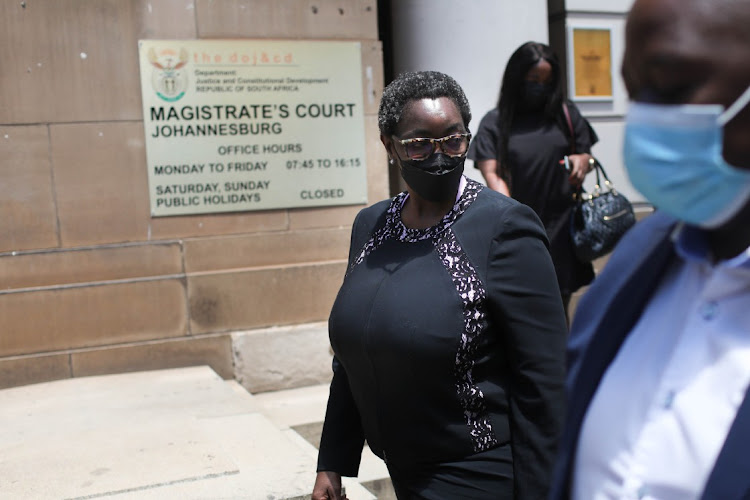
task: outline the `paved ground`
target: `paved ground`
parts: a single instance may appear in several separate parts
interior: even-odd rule
[[[0,392],[0,499],[80,499],[103,498],[134,499],[303,499],[310,493],[315,475],[315,448],[290,428],[267,417],[255,398],[233,381],[224,381],[208,367],[191,368],[72,379],[8,389]],[[375,498],[355,480],[348,480],[345,484],[350,500]]]

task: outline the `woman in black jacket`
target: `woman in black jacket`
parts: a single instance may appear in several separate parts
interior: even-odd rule
[[[386,461],[398,498],[516,498],[539,499],[545,497],[563,411],[564,354],[566,323],[543,226],[531,209],[462,176],[469,139],[470,110],[464,92],[451,77],[434,71],[402,74],[384,90],[379,112],[380,135],[391,162],[397,164],[408,187],[407,191],[360,211],[353,226],[348,270],[329,317],[330,340],[335,353],[328,407],[322,436],[313,499],[340,498],[341,475],[356,476],[365,438],[373,452]]]

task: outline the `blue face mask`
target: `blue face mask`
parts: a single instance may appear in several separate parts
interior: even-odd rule
[[[747,105],[750,100],[750,86],[726,112],[721,105],[658,105],[632,102],[627,114],[624,150],[624,160],[631,183],[657,208],[688,223],[706,228],[718,228],[739,211],[750,199],[750,170],[732,167],[723,159],[723,127]]]

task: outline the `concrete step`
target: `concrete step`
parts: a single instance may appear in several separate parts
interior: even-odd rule
[[[236,383],[224,381],[208,367],[190,368],[71,379],[1,390],[0,398],[0,499],[79,499],[116,497],[122,499],[245,499],[272,500],[309,498],[315,475],[315,461],[311,456],[308,444],[288,430],[281,430],[263,414],[252,396]],[[354,481],[346,485],[349,499],[371,500],[375,497]]]
[[[317,460],[317,449],[319,445],[328,396],[329,384],[323,384],[308,387],[254,394],[254,401],[259,407],[261,412],[271,420],[279,429],[287,429],[297,434],[311,445],[309,449],[311,456]],[[391,483],[387,468],[381,459],[374,455],[368,446],[364,446],[359,474],[356,480],[364,486],[380,500],[395,500],[396,496]],[[348,490],[349,479],[345,478],[344,484]]]

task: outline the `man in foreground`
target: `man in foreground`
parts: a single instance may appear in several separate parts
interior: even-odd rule
[[[636,0],[628,18],[623,74],[632,102],[626,119],[625,164],[632,183],[659,209],[627,234],[578,307],[569,340],[568,417],[550,498],[599,499],[733,499],[750,497],[750,398],[747,394],[750,373],[750,105],[750,3],[746,0]]]

